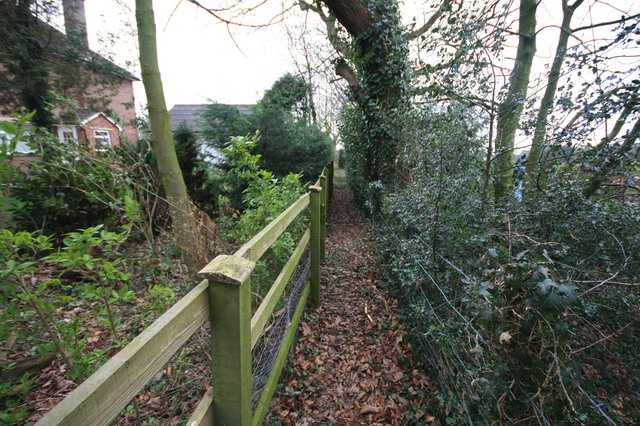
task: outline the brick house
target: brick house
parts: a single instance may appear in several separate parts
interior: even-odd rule
[[[121,144],[125,140],[136,144],[138,140],[138,133],[134,123],[136,116],[133,82],[140,81],[137,77],[86,47],[86,43],[81,44],[66,35],[72,33],[70,27],[66,25],[66,34],[40,21],[39,38],[45,52],[45,59],[50,70],[48,79],[51,87],[60,95],[70,100],[73,105],[65,106],[63,102],[52,110],[57,122],[54,127],[54,134],[61,141],[75,141],[86,144],[91,148],[104,149]],[[22,110],[19,90],[14,82],[14,77],[0,61],[0,118],[6,120],[11,115]],[[72,8],[65,8],[65,25],[72,14],[75,26],[80,26],[86,37],[86,24],[83,0],[71,0],[75,3]],[[28,158],[23,158],[16,161],[22,162]]]
[[[84,109],[77,112],[78,121],[70,121],[56,126],[56,135],[60,141],[68,142],[73,141],[84,144],[93,149],[100,150],[110,149],[110,147],[119,145],[126,130],[113,119],[101,112],[89,109]]]

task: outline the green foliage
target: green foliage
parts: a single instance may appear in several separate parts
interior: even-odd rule
[[[261,155],[261,167],[274,173],[275,177],[283,177],[290,173],[301,174],[306,181],[311,181],[317,178],[326,164],[330,161],[333,149],[333,144],[329,137],[314,124],[309,124],[302,118],[296,117],[286,110],[271,106],[264,106],[259,103],[254,112],[256,127],[261,136],[260,141],[253,150],[254,153]]]
[[[173,303],[175,300],[177,295],[175,291],[169,287],[164,286],[154,285],[150,290],[150,294],[152,298],[151,308],[155,310],[160,314],[164,313]]]
[[[309,122],[314,121],[312,117],[313,112],[309,100],[311,88],[302,76],[294,76],[288,72],[276,81],[270,89],[266,91],[259,103],[263,108],[274,108],[287,111],[298,117],[303,117]]]
[[[184,125],[182,125],[174,132],[174,136],[175,149],[185,182],[186,187],[191,199],[197,207],[209,213],[214,213],[217,209],[217,198],[215,189],[212,182],[208,176],[208,167],[205,161],[200,158],[200,147],[194,132]]]
[[[624,418],[607,404],[599,389],[606,387],[613,395],[636,383],[639,378],[605,373],[600,366],[610,362],[633,372],[639,365],[624,354],[631,348],[638,349],[637,322],[628,323],[639,303],[632,287],[607,285],[612,279],[631,284],[640,272],[635,255],[640,249],[640,217],[636,206],[615,200],[587,200],[582,194],[582,179],[571,166],[556,169],[548,192],[498,210],[487,199],[482,177],[482,146],[477,136],[479,129],[473,110],[452,104],[444,111],[430,105],[407,118],[414,143],[404,147],[402,161],[406,166],[404,187],[386,192],[381,216],[375,218],[380,230],[380,254],[387,273],[388,283],[403,299],[403,315],[414,330],[412,334],[440,387],[440,401],[449,418],[464,418],[471,422],[500,422],[539,416],[552,423],[580,422],[597,423],[603,420],[603,413],[618,421]],[[601,337],[620,331],[603,351]]]
[[[252,153],[260,155],[260,166],[280,178],[292,173],[300,174],[309,181],[318,176],[331,157],[333,146],[331,139],[320,129],[306,118],[310,114],[307,99],[308,85],[302,78],[287,74],[278,80],[253,109],[252,115],[240,115],[235,107],[216,104],[208,105],[202,115],[203,135],[212,148],[222,149],[232,136],[242,136],[259,131],[261,138],[252,149]]]
[[[37,342],[47,342],[46,334],[52,341],[48,343],[64,358],[72,378],[88,377],[107,356],[103,350],[84,353],[85,337],[78,316],[71,320],[64,317],[64,311],[58,308],[74,302],[65,292],[70,290],[88,301],[98,315],[102,315],[112,331],[114,344],[119,345],[123,344],[117,330],[119,319],[113,312],[113,305],[131,303],[134,295],[123,282],[127,282],[129,275],[123,271],[123,259],[116,256],[116,251],[126,240],[129,231],[118,233],[106,231],[101,225],[65,235],[62,248],[55,251],[50,237],[24,231],[15,234],[7,230],[0,231],[0,278],[2,278],[1,301],[6,313],[5,325],[0,332],[0,338],[6,340],[11,333],[17,335],[23,347],[31,347],[31,351],[46,353],[49,349]],[[45,264],[54,271],[49,279],[42,280],[38,277],[40,268]],[[68,283],[68,276],[80,277],[74,282]]]
[[[26,373],[23,377],[16,381],[6,381],[0,382],[0,411],[0,423],[8,425],[17,424],[21,424],[28,416],[28,409],[23,404],[23,399],[29,390],[33,388],[35,378]]]
[[[232,137],[246,135],[250,130],[253,125],[250,116],[242,115],[235,106],[220,104],[216,102],[206,105],[200,116],[203,137],[206,142],[211,148],[220,150],[223,149]]]
[[[148,146],[142,141],[135,147],[127,144],[102,152],[96,152],[75,143],[61,143],[53,135],[32,127],[28,134],[25,129],[27,116],[15,123],[2,124],[11,132],[8,140],[3,142],[2,165],[7,173],[0,174],[0,184],[3,188],[2,199],[2,216],[5,228],[32,231],[39,230],[46,234],[63,234],[79,228],[88,228],[100,222],[115,230],[121,223],[129,223],[153,244],[154,232],[158,225],[158,217],[167,209],[161,199],[161,188],[156,174],[150,165],[151,159]],[[41,161],[31,161],[20,169],[10,166],[11,159],[14,155],[9,149],[19,142],[49,153],[48,158]]]
[[[3,121],[0,125],[0,129],[4,135],[0,139],[0,228],[6,228],[10,226],[12,222],[12,212],[20,210],[25,204],[11,195],[11,190],[15,180],[19,179],[22,174],[20,170],[13,166],[13,160],[18,154],[17,150],[18,146],[27,144],[29,140],[26,129],[28,121],[33,117],[35,113],[31,113],[17,119],[15,123],[10,121]]]
[[[250,150],[257,144],[260,137],[257,133],[253,138],[243,137],[232,138],[230,143],[224,152],[233,168],[232,172],[248,183],[243,198],[245,205],[244,213],[226,237],[238,243],[244,243],[254,236],[279,215],[303,194],[305,189],[301,182],[301,175],[291,173],[280,180],[275,178],[273,173],[260,168],[260,156],[251,154]],[[253,275],[253,282],[259,294],[264,293],[269,287],[302,235],[305,222],[299,217],[282,235],[272,246],[269,253],[259,263]]]
[[[235,229],[231,231],[231,235],[237,240],[247,239],[253,236],[274,219],[303,194],[304,188],[300,181],[302,176],[291,173],[282,179],[275,178],[273,173],[259,167],[260,156],[251,154],[250,150],[259,142],[260,136],[256,134],[253,138],[240,137],[231,139],[230,144],[224,151],[233,167],[233,172],[248,183],[244,196],[245,210]]]

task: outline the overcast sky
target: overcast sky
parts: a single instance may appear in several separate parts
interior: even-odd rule
[[[230,36],[226,26],[221,24],[214,18],[187,1],[163,0],[154,2],[157,29],[159,61],[168,109],[175,104],[202,103],[210,99],[223,103],[240,104],[255,103],[277,78],[286,72],[294,70],[287,47],[286,33],[281,25],[256,30],[233,28],[234,40]],[[124,0],[130,10],[118,5],[116,0],[86,0],[85,4],[91,48],[97,49],[99,45],[106,45],[107,50],[117,51],[118,60],[122,63],[125,57],[136,59],[134,36],[126,32],[126,23],[135,24],[133,1]],[[271,2],[273,9],[264,11],[264,16],[269,16],[280,8],[278,2]],[[118,38],[115,46],[108,46],[111,32],[115,32]],[[136,95],[143,95],[142,85],[138,84]]]
[[[286,72],[294,72],[285,29],[282,25],[275,25],[264,29],[254,30],[233,28],[234,38],[230,36],[227,27],[186,0],[155,0],[154,4],[157,28],[159,57],[168,109],[178,103],[202,103],[210,99],[221,103],[240,104],[255,103],[277,78]],[[135,26],[134,0],[85,0],[91,48],[97,49],[104,45],[107,50],[115,52],[120,63],[127,59],[137,60],[136,39],[132,34],[126,32],[126,24]],[[540,73],[545,70],[544,65],[552,60],[558,29],[552,26],[561,20],[560,0],[544,1],[538,12],[538,28],[548,27],[539,33],[536,66]],[[640,13],[640,0],[608,0],[591,7],[582,7],[576,15],[573,22],[575,26],[619,18],[624,13]],[[425,6],[425,0],[405,0],[404,7],[406,25],[414,17],[420,26],[433,10]],[[264,22],[281,10],[281,1],[269,0],[258,16],[253,18],[253,22]],[[204,4],[223,4],[222,0],[217,2],[202,0]],[[140,83],[136,95],[144,95]],[[282,0],[289,4],[296,4],[293,0]],[[593,4],[593,0],[587,0],[587,4]]]

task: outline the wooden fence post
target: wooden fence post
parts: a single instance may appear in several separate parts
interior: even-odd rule
[[[238,256],[220,255],[199,272],[209,280],[209,290],[213,376],[213,414],[214,424],[223,425],[250,425],[252,418],[251,335],[250,323],[251,319],[251,307],[250,276],[255,266],[255,262]]]
[[[310,293],[312,305],[315,309],[320,306],[320,275],[321,247],[320,243],[321,237],[321,196],[322,188],[314,185],[309,188],[310,192],[310,214],[311,218],[310,231],[310,244],[311,266],[310,274],[311,288]]]
[[[334,185],[334,171],[335,173],[334,166],[334,162],[329,163],[329,172],[328,181],[329,191],[328,195],[330,201],[333,197]]]
[[[325,260],[326,229],[327,224],[328,198],[328,191],[327,178],[325,174],[320,176],[320,180],[322,191],[320,194],[321,203],[320,205],[321,209],[320,224],[320,245],[321,261]]]

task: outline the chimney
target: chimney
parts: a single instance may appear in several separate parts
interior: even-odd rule
[[[68,37],[77,37],[81,43],[88,47],[88,41],[86,20],[85,13],[84,0],[63,0],[64,17],[65,25],[65,30]]]

